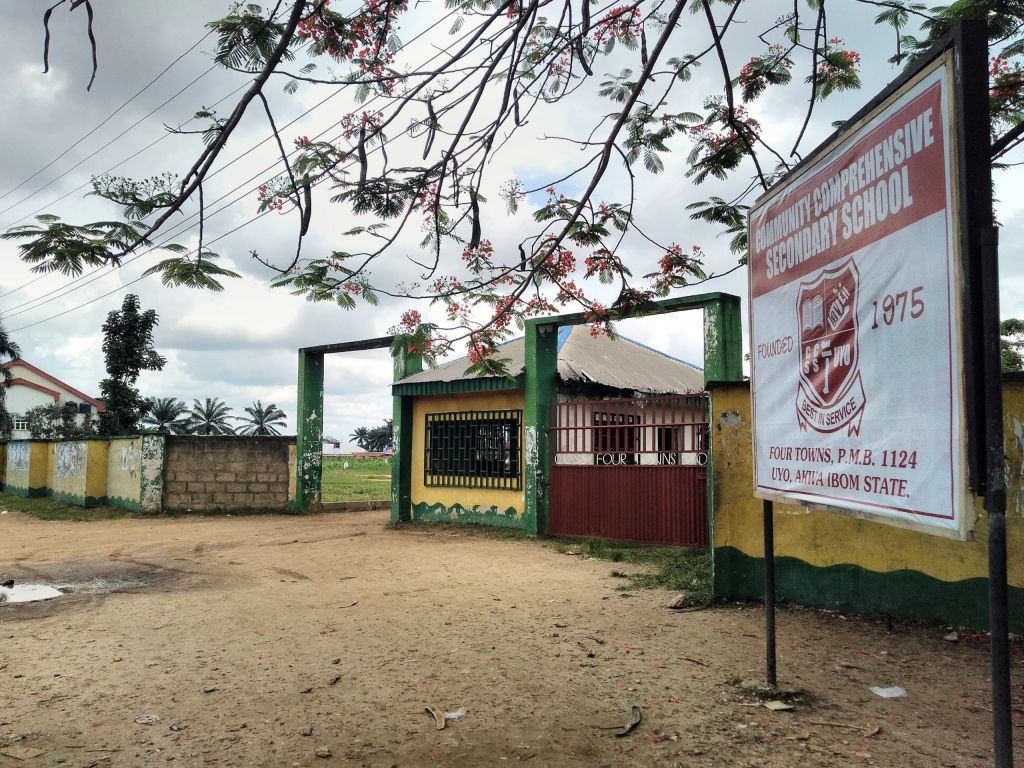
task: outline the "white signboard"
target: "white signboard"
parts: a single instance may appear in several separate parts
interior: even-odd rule
[[[955,136],[952,117],[951,59],[946,55],[886,101],[799,172],[757,202],[749,217],[752,387],[754,413],[755,493],[761,497],[815,504],[954,537],[964,537],[973,518],[967,501],[958,281],[959,250],[955,205]]]

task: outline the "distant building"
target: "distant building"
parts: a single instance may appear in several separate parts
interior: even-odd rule
[[[562,536],[595,537],[663,544],[697,546],[707,545],[707,494],[708,404],[703,369],[624,337],[592,336],[586,326],[565,326],[557,331],[557,369],[545,383],[550,389],[546,435],[524,429],[524,413],[535,404],[526,391],[526,368],[536,365],[522,337],[500,345],[495,357],[505,360],[511,377],[474,375],[466,357],[405,376],[393,383],[392,394],[410,401],[395,432],[408,436],[409,449],[399,449],[400,471],[393,476],[393,495],[402,500],[404,476],[409,487],[399,519],[497,525]],[[539,439],[546,438],[549,466],[526,471],[531,454],[537,456]],[[527,509],[528,496],[545,499],[549,512],[543,520]]]
[[[6,407],[13,421],[12,439],[24,439],[30,437],[27,421],[25,417],[26,412],[35,407],[57,403],[61,405],[68,403],[74,404],[78,411],[80,420],[105,412],[105,408],[101,401],[87,395],[52,375],[21,359],[2,363],[3,368],[9,370],[13,376],[6,393]]]
[[[330,436],[324,436],[322,442],[322,456],[327,457],[384,457],[392,455],[392,449],[382,452],[369,452],[356,444],[342,441]]]

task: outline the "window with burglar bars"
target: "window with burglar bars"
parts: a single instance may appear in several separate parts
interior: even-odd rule
[[[493,410],[489,411],[468,411],[425,414],[425,444],[424,481],[426,486],[476,487],[515,490],[521,489],[521,451],[520,428],[522,417],[522,410]]]

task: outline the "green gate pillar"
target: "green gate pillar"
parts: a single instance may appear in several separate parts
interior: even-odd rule
[[[296,498],[294,502],[298,512],[318,507],[321,501],[324,372],[324,355],[300,349],[298,364],[297,434],[296,457]]]
[[[393,399],[393,438],[391,516],[391,522],[407,521],[411,520],[411,489],[413,395],[395,395]],[[394,354],[394,381],[398,382],[407,376],[422,370],[422,358],[403,349]]]
[[[704,306],[704,374],[705,382],[724,381],[743,381],[742,360],[742,337],[740,305],[739,297],[727,294],[720,294],[715,298],[707,301]]]
[[[737,382],[743,380],[742,359],[742,325],[739,297],[727,294],[719,294],[704,303],[705,367],[704,375],[706,388],[710,393],[711,401],[708,409],[709,431],[705,448],[707,457],[707,509],[710,549],[715,552],[715,529],[714,525],[715,499],[714,466],[716,459],[711,448],[710,422],[713,422],[713,386],[715,382]],[[716,579],[716,562],[712,556],[712,582]]]
[[[551,407],[556,398],[557,376],[558,326],[532,320],[527,322],[525,338],[524,468],[525,489],[524,530],[531,535],[546,534],[548,529],[549,485],[549,466],[548,433]]]

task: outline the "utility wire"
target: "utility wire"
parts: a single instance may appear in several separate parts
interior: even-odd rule
[[[176,64],[200,45],[214,30],[210,30],[169,64],[157,75],[138,91],[126,100],[98,124],[30,176],[0,196],[0,200],[2,200],[47,169],[86,139],[92,135],[138,97],[163,77]]]
[[[0,215],[17,207],[46,188],[78,168],[94,156],[122,137],[169,103],[186,90],[211,72],[218,65],[213,65],[159,106],[134,123],[117,136],[61,174],[16,203],[0,211]],[[166,131],[157,139],[102,172],[101,176],[107,174],[141,154],[167,138],[197,118],[194,116],[181,123],[172,131]],[[31,217],[90,185],[91,179],[50,202],[0,227],[1,232]],[[211,110],[250,85],[250,82],[244,82],[232,91],[206,108]]]
[[[100,275],[73,288],[75,283],[80,283],[93,273],[86,273],[44,294],[9,308],[6,315],[9,318],[37,308],[84,286],[104,275]],[[210,203],[211,206],[232,194],[246,184],[260,177],[283,161],[278,156],[276,160]],[[288,128],[320,107],[342,92],[344,86],[281,127],[281,131]],[[240,160],[273,138],[273,133],[269,137],[253,145],[207,177],[212,178],[231,165]],[[113,266],[106,267],[100,266],[93,272],[105,270],[107,274],[120,268]],[[232,203],[237,202],[258,189],[259,184],[243,194]],[[190,215],[176,225],[179,227],[186,222],[197,217],[199,212]],[[331,129],[327,128],[313,138],[318,140]],[[293,156],[300,151],[296,147],[288,156]],[[122,263],[122,266],[139,257],[135,256]],[[342,136],[340,134],[330,141],[337,141]],[[56,293],[59,294],[51,299],[46,298]],[[32,303],[36,306],[21,309]],[[207,214],[207,219],[213,214]]]
[[[168,234],[166,238],[157,244],[123,262],[121,267],[110,267],[105,274],[96,275],[86,282],[70,290],[43,303],[48,303],[101,278],[161,248],[175,238],[198,227],[199,221],[177,231]],[[149,275],[144,274],[108,292],[66,310],[32,323],[13,329],[10,333],[20,331],[52,320],[93,303],[139,282]],[[251,224],[272,212],[268,209],[252,217],[233,229],[205,243],[204,248]],[[205,214],[203,221],[207,221],[248,196],[259,187],[247,191],[215,211]],[[381,149],[389,143],[397,140],[400,136],[396,135],[371,150],[367,154],[375,152]],[[10,317],[39,308],[41,305],[7,315]],[[358,161],[353,160],[341,169],[354,168]],[[327,181],[331,177],[326,175],[316,182],[315,186]],[[191,255],[197,253],[198,249],[194,249],[185,255]],[[227,194],[212,203],[213,204],[228,196]],[[188,218],[194,218],[198,216],[198,212]],[[341,134],[331,141],[339,140]],[[187,219],[178,225],[179,229]]]
[[[0,227],[0,231],[6,230],[30,218],[87,187],[91,185],[91,179],[32,211],[9,223]],[[155,140],[101,172],[100,176],[108,174],[147,151],[175,133],[166,131]],[[250,82],[243,82],[240,86],[210,106],[210,110],[249,86]],[[179,130],[197,118],[192,117],[176,126],[175,131]],[[9,293],[14,291],[19,289],[13,289]],[[4,293],[0,298],[8,294]]]
[[[9,333],[18,332],[41,324],[65,315],[82,308],[113,294],[118,293],[150,276],[143,272],[141,276],[101,295],[56,314],[30,324],[14,329]],[[215,243],[253,223],[271,212],[267,210],[253,217],[232,229],[209,241],[208,245]],[[189,255],[196,253],[194,249]],[[149,250],[156,250],[158,246]]]
[[[216,68],[216,63],[192,80],[173,95],[111,139],[77,163],[36,189],[25,197],[0,211],[0,216],[18,207],[75,170],[99,153],[106,149],[179,96]]]
[[[126,260],[118,267],[98,268],[97,271],[106,269],[105,273],[97,275],[77,286],[69,287],[74,283],[84,280],[88,275],[80,276],[64,286],[67,290],[20,312],[8,313],[7,317],[23,314],[63,297],[164,246],[173,239],[198,227],[198,222],[183,229],[179,228],[188,221],[199,216],[197,211],[178,224],[177,230],[170,234],[160,243]],[[119,291],[142,280],[146,274],[113,290],[84,303],[12,331],[20,331],[54,319]],[[283,130],[322,106],[346,89],[352,83],[343,83],[339,89],[282,127]],[[268,166],[212,202],[211,206],[222,200],[246,184],[261,176],[283,160],[279,158]],[[459,9],[455,9],[439,19],[402,45],[402,49],[422,37],[456,13]],[[274,138],[273,134],[254,145],[210,175],[211,178],[256,149]],[[205,215],[203,219],[207,220],[243,199],[259,188],[259,184],[220,208]],[[211,240],[207,244],[216,242],[261,218],[271,212],[267,210],[248,220],[238,227]],[[441,56],[455,45],[465,39],[471,32],[467,32],[444,48],[439,50],[424,63],[428,63]],[[383,97],[376,95],[362,106],[367,107]],[[398,139],[397,135],[381,143],[381,148]],[[313,140],[319,139],[331,129],[328,128],[316,135]],[[37,298],[41,299],[63,289],[59,288]],[[328,141],[333,143],[343,136],[343,132]],[[39,299],[33,299],[14,308],[34,303]],[[289,155],[290,157],[300,151],[296,148]],[[321,183],[330,177],[324,176],[317,184]],[[355,161],[344,167],[354,167]]]
[[[45,273],[40,275],[29,281],[9,290],[2,294],[0,294],[0,299],[11,294],[28,286],[37,282],[47,276],[50,273]]]

